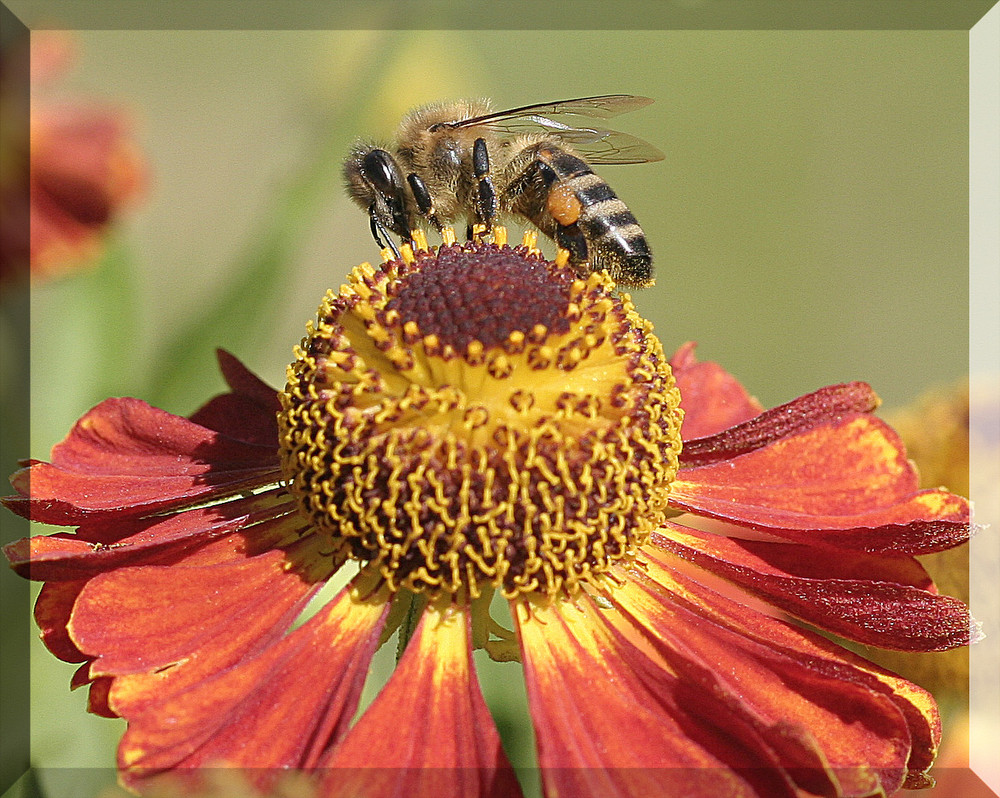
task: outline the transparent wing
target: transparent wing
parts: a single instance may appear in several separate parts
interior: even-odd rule
[[[620,131],[595,127],[583,127],[551,128],[545,127],[549,134],[569,144],[591,164],[621,164],[642,163],[663,160],[665,155],[651,144],[639,138]]]
[[[493,121],[538,115],[547,116],[563,114],[572,114],[604,119],[626,113],[651,104],[653,100],[647,97],[621,94],[604,95],[543,103],[537,103],[488,114],[454,123],[458,126],[481,124]]]
[[[652,98],[630,95],[602,95],[598,96],[529,105],[448,123],[448,127],[459,128],[484,125],[501,134],[514,135],[527,132],[543,132],[569,144],[590,162],[596,164],[617,164],[640,163],[661,160],[665,157],[657,148],[641,139],[622,132],[571,120],[567,122],[556,118],[563,115],[608,118],[635,110],[653,102]]]

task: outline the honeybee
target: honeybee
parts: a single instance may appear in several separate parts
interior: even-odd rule
[[[394,144],[382,147],[370,141],[357,141],[343,167],[349,196],[369,215],[372,233],[379,246],[395,249],[390,232],[407,242],[422,220],[439,230],[464,219],[471,234],[474,224],[488,232],[499,215],[521,216],[570,253],[571,262],[580,268],[606,269],[617,282],[634,288],[652,285],[652,257],[646,237],[631,211],[604,180],[593,172],[589,164],[626,164],[662,160],[663,154],[650,144],[628,134],[564,118],[577,117],[610,118],[648,105],[652,99],[630,95],[605,95],[523,106],[494,113],[487,99],[430,104],[412,110],[401,120]]]

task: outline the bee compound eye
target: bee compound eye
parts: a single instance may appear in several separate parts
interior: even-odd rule
[[[386,150],[374,149],[365,155],[362,161],[362,168],[366,177],[381,194],[386,197],[397,197],[403,189],[403,181],[401,173],[393,157]]]

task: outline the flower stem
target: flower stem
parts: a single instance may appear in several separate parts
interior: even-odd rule
[[[396,659],[397,665],[400,660],[409,642],[415,631],[422,612],[426,605],[426,599],[422,596],[405,591],[396,600],[408,604],[405,610],[403,618],[399,626],[398,633]]]

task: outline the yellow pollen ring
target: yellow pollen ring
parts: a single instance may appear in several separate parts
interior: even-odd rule
[[[278,417],[281,461],[288,488],[314,529],[358,561],[371,563],[392,590],[406,589],[431,596],[464,595],[474,598],[494,587],[507,596],[571,594],[630,556],[666,518],[669,487],[677,472],[682,414],[679,395],[659,341],[605,274],[569,279],[556,261],[548,264],[550,278],[567,303],[551,317],[488,345],[475,338],[467,343],[449,342],[446,332],[423,334],[416,321],[386,304],[406,291],[407,279],[436,260],[437,249],[410,260],[394,260],[377,269],[358,267],[339,294],[328,292],[290,367]],[[474,242],[449,252],[450,262],[467,257],[471,275],[481,260],[497,255],[494,246]],[[448,306],[439,311],[452,320],[479,307]],[[525,258],[526,268],[537,269],[537,257],[508,252],[504,257]],[[527,304],[531,297],[514,296],[511,302]]]

